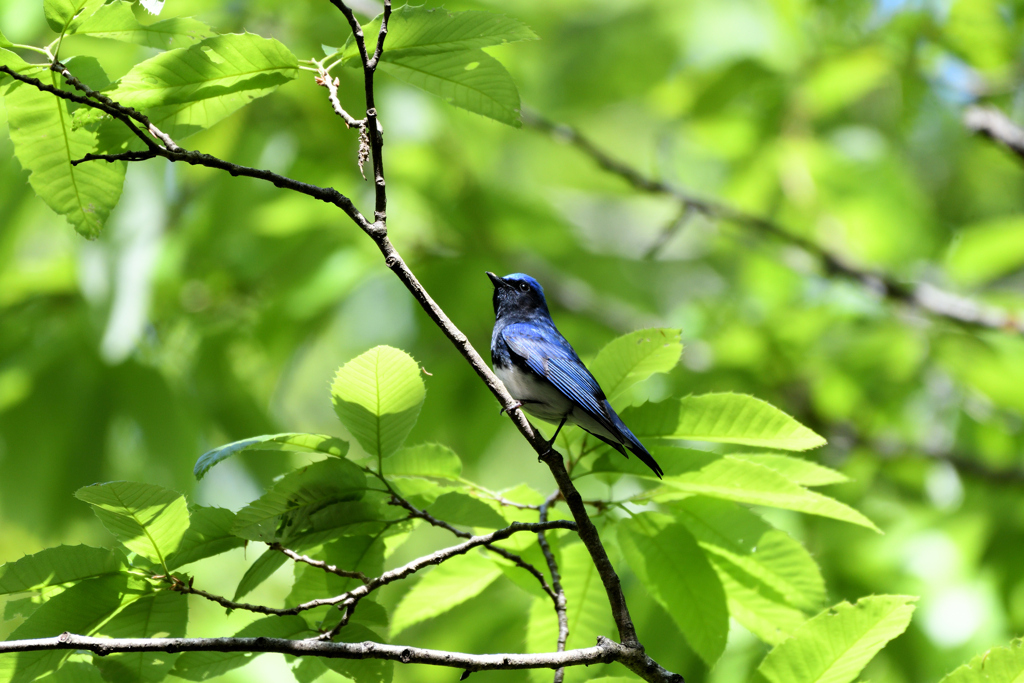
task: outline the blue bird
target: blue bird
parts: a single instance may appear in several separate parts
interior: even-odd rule
[[[493,302],[496,318],[491,341],[491,354],[494,371],[520,406],[532,416],[558,425],[549,445],[553,443],[565,423],[575,424],[628,457],[627,448],[660,477],[664,471],[613,410],[600,386],[552,321],[541,285],[533,278],[520,272],[503,277],[486,272],[494,285]]]

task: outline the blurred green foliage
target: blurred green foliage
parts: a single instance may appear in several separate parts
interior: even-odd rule
[[[827,277],[803,253],[747,229],[693,217],[651,260],[644,256],[679,209],[667,199],[643,195],[550,136],[485,120],[382,75],[377,102],[385,132],[391,238],[428,290],[480,350],[487,349],[493,319],[485,270],[530,272],[545,285],[557,324],[585,358],[621,333],[653,325],[683,330],[683,366],[631,389],[618,400],[622,406],[692,393],[737,391],[767,399],[829,439],[813,456],[850,478],[824,490],[868,516],[886,535],[828,519],[772,509],[765,517],[806,544],[824,573],[828,605],[876,593],[921,595],[909,629],[874,658],[862,676],[877,682],[935,681],[975,655],[1024,633],[1024,339],[1006,332],[967,330],[887,303],[870,289]],[[218,466],[197,485],[191,474],[197,455],[235,439],[287,431],[341,434],[327,397],[337,367],[378,343],[407,349],[425,369],[426,398],[408,443],[442,442],[461,455],[467,477],[495,489],[554,486],[473,373],[384,266],[375,247],[335,209],[252,180],[154,160],[129,166],[123,196],[98,241],[86,242],[29,190],[7,134],[0,139],[0,561],[62,542],[104,545],[109,539],[73,491],[98,481],[130,479],[173,488],[198,503],[240,508],[298,461],[243,454]],[[502,11],[526,23],[541,40],[487,48],[514,76],[524,105],[581,128],[601,146],[640,170],[773,219],[857,264],[936,285],[1012,310],[1024,309],[1024,168],[986,141],[971,138],[959,122],[964,105],[980,99],[1018,115],[1024,3],[969,0],[755,0],[488,2],[445,2],[445,8]],[[330,110],[325,91],[304,75],[191,138],[187,146],[340,190],[366,211],[373,193],[356,168],[357,140]],[[343,45],[349,29],[330,3],[168,1],[160,17],[195,16],[220,32],[252,31],[280,41],[301,59],[324,56],[323,45]],[[436,622],[408,623],[401,640],[427,647],[483,652],[525,649],[533,599],[507,582],[495,582]],[[734,621],[722,660],[709,672],[652,595],[627,575],[625,591],[647,651],[691,682],[747,679],[768,648]],[[38,4],[0,0],[0,29],[12,43],[46,43],[54,37]],[[154,51],[145,47],[73,36],[60,54],[94,54],[112,80]],[[241,629],[250,619],[196,602],[189,635],[219,635]],[[204,579],[210,589],[229,596],[252,556],[238,548]],[[278,680],[284,660],[269,656],[223,680]],[[341,103],[351,112],[361,111],[362,74],[339,68]],[[290,568],[257,587],[256,598],[281,601],[291,588]],[[451,671],[396,667],[396,681],[450,680]],[[624,497],[636,492],[586,478],[583,497]],[[597,610],[580,633],[607,632],[612,622]],[[436,546],[429,535],[394,556],[408,559]],[[399,605],[407,586],[382,590],[385,606]],[[526,680],[526,673],[476,674],[473,680]],[[622,559],[614,528],[601,533]]]

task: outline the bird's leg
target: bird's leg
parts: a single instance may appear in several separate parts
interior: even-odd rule
[[[561,420],[556,429],[554,434],[551,438],[547,443],[548,449],[551,449],[561,429],[567,421],[569,414],[566,414]]]
[[[500,409],[499,416],[512,411],[520,408],[523,406],[523,402],[517,401],[509,408],[503,407]]]

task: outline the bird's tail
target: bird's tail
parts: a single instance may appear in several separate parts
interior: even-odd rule
[[[661,479],[664,473],[662,469],[650,453],[622,421],[614,411],[610,411],[612,420],[624,440],[623,445],[631,451],[642,462],[646,465]]]

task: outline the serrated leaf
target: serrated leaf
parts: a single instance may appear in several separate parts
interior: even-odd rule
[[[405,594],[393,613],[391,632],[393,636],[413,625],[446,612],[452,608],[478,595],[502,573],[498,566],[474,552],[448,560],[429,572]]]
[[[439,519],[456,525],[497,529],[507,526],[506,520],[491,507],[487,504],[462,492],[454,491],[441,496],[431,505],[427,508],[427,512]]]
[[[667,373],[676,366],[683,351],[681,340],[681,331],[677,329],[651,328],[636,331],[619,337],[611,341],[600,350],[589,368],[608,398],[612,401],[633,385],[646,379],[655,373]]]
[[[300,452],[320,452],[342,457],[348,452],[349,445],[346,441],[327,435],[299,433],[284,433],[253,437],[234,442],[211,450],[205,453],[197,460],[193,474],[197,479],[201,479],[212,467],[231,456],[246,451],[272,451],[276,450]]]
[[[287,562],[289,557],[278,551],[268,547],[247,569],[237,587],[232,600],[237,601],[249,593],[265,581]]]
[[[384,462],[384,473],[388,476],[424,477],[451,480],[455,481],[461,477],[462,469],[461,459],[455,452],[446,446],[434,443],[428,443],[403,448],[397,451]]]
[[[917,598],[912,596],[882,595],[863,598],[854,605],[844,602],[826,610],[805,623],[791,637],[770,651],[757,669],[754,680],[774,683],[848,683],[854,679],[882,647],[905,630],[910,621]]]
[[[291,539],[317,529],[317,518],[333,506],[360,501],[366,492],[366,477],[356,465],[345,459],[329,459],[317,462],[288,474],[276,482],[266,494],[237,513],[233,533],[243,538],[268,542]]]
[[[368,658],[361,660],[355,660],[336,658],[324,658],[323,663],[330,669],[358,683],[391,683],[394,669],[394,662],[385,660]],[[374,631],[359,623],[350,623],[341,630],[335,640],[339,642],[361,642],[365,641],[382,642],[380,636]]]
[[[511,76],[500,62],[481,50],[465,50],[432,54],[418,54],[406,51],[389,53],[380,61],[379,68],[391,76],[439,97],[450,104],[516,127],[521,126],[519,93]]]
[[[70,111],[65,101],[21,82],[10,85],[4,97],[14,151],[24,169],[29,171],[29,182],[35,192],[53,211],[64,216],[79,233],[90,239],[96,238],[121,194],[126,166],[124,162],[87,162],[74,167],[71,162],[93,151],[96,145],[96,134],[83,129],[72,130]],[[62,79],[57,73],[47,70],[32,74],[47,84],[60,88]]]
[[[172,675],[191,681],[205,681],[222,675],[227,672],[246,664],[261,653],[245,652],[186,652],[177,659],[171,672]],[[258,619],[233,635],[238,638],[255,637],[298,639],[311,636],[315,634],[300,616],[270,616]]]
[[[177,550],[167,557],[168,568],[173,569],[192,562],[219,554],[244,545],[245,541],[232,534],[232,529],[235,522],[235,513],[227,509],[215,507],[193,506],[190,511],[190,524],[183,537]]]
[[[467,11],[450,13],[441,8],[404,5],[394,10],[389,20],[383,60],[390,52],[407,51],[417,51],[422,54],[464,50],[537,39],[537,35],[520,20],[485,11]],[[380,16],[363,27],[368,52],[372,53],[375,49],[380,27]],[[347,60],[358,57],[358,49],[353,38],[349,37],[344,47],[343,57]]]
[[[785,413],[766,402],[748,395],[729,393],[713,393],[646,404],[623,411],[622,419],[639,439],[678,439],[729,443],[793,451],[802,451],[825,445],[824,439]]]
[[[114,638],[181,637],[185,635],[188,618],[188,601],[184,594],[171,591],[160,591],[137,600],[125,607],[96,631],[97,635]],[[170,653],[152,652],[148,653],[117,653],[94,658],[95,665],[102,671],[104,679],[110,683],[155,683],[162,680],[171,668],[178,655]]]
[[[76,584],[45,602],[23,623],[9,635],[10,640],[52,637],[66,631],[78,634],[90,634],[120,608],[128,585],[128,577],[121,575],[89,579]],[[58,668],[73,653],[69,651],[38,651],[6,654],[0,658],[0,680],[4,683],[26,683]]]
[[[107,93],[114,101],[144,111],[157,127],[178,141],[223,119],[254,99],[267,95],[297,76],[297,59],[281,42],[247,33],[214,36],[190,47],[167,51],[138,64],[120,79],[115,89]],[[103,129],[101,143],[105,149],[116,148],[131,138],[120,123],[114,122]]]
[[[778,454],[743,454],[735,453],[730,456],[768,467],[778,472],[791,481],[802,486],[822,486],[848,482],[849,478],[842,473],[802,458]]]
[[[644,513],[618,522],[618,539],[630,566],[637,575],[646,591],[666,609],[678,626],[695,652],[711,667],[724,651],[728,630],[728,614],[724,590],[716,573],[693,537],[685,527],[672,521],[670,517],[656,513]]]
[[[788,638],[807,620],[807,615],[774,596],[761,581],[721,555],[708,554],[708,559],[718,575],[727,596],[727,604],[730,616],[767,644],[776,645]]]
[[[120,553],[111,550],[80,545],[72,546],[63,545],[47,549],[0,566],[0,594],[7,594],[38,590],[48,586],[52,586],[94,578],[116,575],[125,567],[124,558]]]
[[[661,489],[656,490],[651,497],[657,501],[678,499],[680,495],[671,492],[688,495],[702,495],[754,505],[782,508],[831,518],[863,526],[875,531],[879,531],[872,521],[856,510],[832,498],[804,488],[792,482],[774,470],[750,461],[725,456],[712,462],[698,471],[679,475],[666,476]]]
[[[1007,647],[1001,647],[993,648],[982,654],[975,657],[969,662],[955,670],[941,680],[940,683],[1020,683],[1024,678],[1024,640],[1016,639]]]
[[[174,18],[150,24],[143,24],[138,21],[131,10],[131,3],[123,0],[117,0],[101,7],[74,30],[74,34],[138,44],[163,50],[186,47],[211,35],[212,31],[207,25],[195,19],[184,17]]]
[[[774,528],[753,512],[735,503],[696,496],[671,504],[676,519],[690,531],[709,555],[718,555],[738,566],[764,584],[766,593],[771,593],[794,608],[817,611],[825,600],[825,585],[818,566],[808,551],[798,542],[783,532]]]
[[[64,33],[72,31],[102,5],[105,0],[44,0],[44,12],[47,22],[52,30],[58,33]]]
[[[165,557],[177,550],[189,525],[187,505],[183,496],[163,487],[135,482],[120,481],[86,486],[76,491],[75,497],[93,506],[94,511],[106,528],[126,547],[153,562],[166,567]]]
[[[413,358],[401,350],[386,346],[378,346],[358,356],[339,368],[332,385],[333,404],[338,417],[367,453],[379,459],[389,456],[400,447],[417,420],[425,395],[425,389],[418,365]]]

